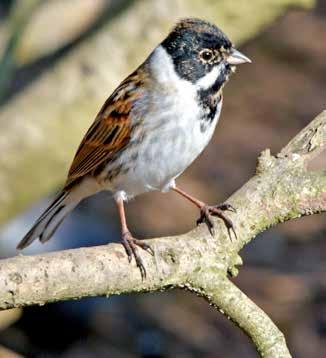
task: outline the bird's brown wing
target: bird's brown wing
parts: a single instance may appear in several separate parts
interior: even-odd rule
[[[86,175],[91,174],[104,162],[109,161],[116,153],[124,148],[130,142],[131,124],[130,114],[135,102],[140,96],[141,91],[139,89],[144,85],[145,77],[144,71],[139,69],[123,81],[110,97],[106,101],[82,141],[76,153],[68,174],[65,188],[69,188],[76,181]]]

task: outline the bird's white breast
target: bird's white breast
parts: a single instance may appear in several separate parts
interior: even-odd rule
[[[174,69],[172,61],[164,48],[158,46],[150,58],[150,68],[154,77],[153,86],[144,105],[146,111],[142,123],[134,133],[128,150],[121,156],[121,160],[129,160],[131,168],[126,174],[117,178],[114,189],[125,192],[127,197],[131,197],[147,191],[154,190],[168,191],[175,179],[191,164],[207,145],[212,136],[221,111],[221,101],[218,105],[215,117],[206,129],[201,128],[201,121],[202,109],[198,104],[196,86],[185,80],[179,78]]]

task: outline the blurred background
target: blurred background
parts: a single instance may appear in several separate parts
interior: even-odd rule
[[[0,225],[0,252],[2,258],[17,256],[15,246],[62,184],[77,145],[105,99],[124,77],[143,60],[178,18],[190,16],[204,17],[220,26],[252,61],[253,65],[241,66],[225,89],[223,113],[213,140],[204,153],[179,180],[179,185],[210,204],[222,202],[253,175],[258,154],[268,146],[275,155],[300,130],[326,107],[326,1],[300,0],[233,1],[229,0],[162,0],[0,0],[0,6]],[[240,357],[252,357],[256,354],[249,339],[236,327],[201,299],[189,293],[175,290],[171,292],[89,299],[0,312],[0,357]],[[326,216],[317,215],[285,223],[262,234],[241,252],[245,264],[234,282],[268,314],[286,335],[289,347],[294,357],[326,357]],[[83,246],[99,245],[118,240],[119,232],[118,215],[109,194],[103,194],[83,202],[67,219],[47,245],[34,244],[23,253],[32,254]],[[199,212],[175,194],[150,193],[128,203],[127,212],[130,228],[137,238],[184,233],[193,227]],[[326,167],[326,157],[325,152],[312,163],[311,170]]]

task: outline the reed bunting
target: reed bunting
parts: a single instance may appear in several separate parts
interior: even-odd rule
[[[142,193],[155,190],[165,192],[172,190],[180,194],[199,208],[200,216],[197,223],[206,223],[210,232],[213,233],[213,223],[211,216],[221,217],[230,233],[230,229],[234,232],[231,220],[224,214],[224,210],[234,210],[229,204],[209,206],[180,189],[174,181],[197,157],[206,147],[212,136],[220,115],[222,104],[222,89],[237,65],[251,61],[236,49],[228,38],[218,27],[200,19],[190,18],[180,21],[163,41],[135,71],[125,79],[105,102],[79,146],[69,171],[67,180],[62,191],[40,217],[16,248],[23,249],[37,238],[43,243],[49,240],[63,220],[76,206],[81,200],[103,190],[109,190],[113,195],[119,211],[121,223],[121,240],[126,250],[129,261],[134,257],[143,278],[147,274],[136,246],[153,253],[150,246],[132,236],[127,226],[124,208],[124,202]]]

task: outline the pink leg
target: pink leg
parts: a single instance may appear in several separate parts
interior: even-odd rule
[[[199,200],[195,198],[179,188],[175,186],[172,190],[173,190],[190,201],[200,209],[200,216],[197,221],[197,225],[204,223],[206,224],[211,235],[214,235],[214,223],[211,216],[216,216],[222,219],[228,231],[229,236],[232,241],[231,230],[237,239],[236,231],[235,233],[233,222],[224,214],[224,211],[230,211],[237,212],[230,204],[225,203],[220,205],[210,206]]]
[[[121,224],[121,240],[124,247],[128,256],[129,263],[131,261],[133,256],[134,257],[137,265],[141,273],[142,279],[146,278],[146,271],[142,260],[137,251],[137,245],[148,252],[153,255],[153,251],[148,244],[145,243],[140,240],[134,238],[131,234],[129,230],[127,225],[123,199],[117,197],[116,202],[118,208]]]

